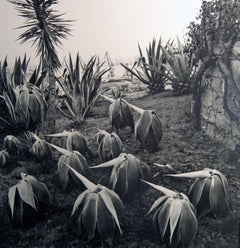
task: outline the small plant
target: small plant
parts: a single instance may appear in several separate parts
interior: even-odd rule
[[[88,153],[90,157],[94,157],[94,155],[90,149],[89,148],[86,140],[84,136],[78,131],[74,129],[69,130],[71,131],[64,131],[61,133],[59,133],[47,135],[44,136],[55,137],[67,137],[66,142],[66,146],[67,150],[72,151],[77,151],[81,153],[81,154],[85,156],[86,153]]]
[[[109,133],[103,130],[100,130],[97,134],[97,142],[99,146],[98,149],[99,156],[101,160],[105,162],[106,161],[110,160],[119,156],[122,151],[122,144],[121,140],[117,134],[115,132]]]
[[[128,103],[127,104],[136,111],[142,115],[140,117],[136,123],[135,128],[135,133],[136,137],[139,141],[143,147],[150,151],[154,152],[159,150],[160,148],[160,143],[163,135],[162,128],[161,120],[160,119],[157,115],[155,111],[151,110],[145,110]]]
[[[112,126],[112,128],[118,132],[119,129],[122,129],[126,127],[130,127],[133,132],[134,130],[134,121],[133,116],[129,107],[123,99],[121,98],[116,99],[116,100],[111,98],[104,95],[100,95],[105,99],[112,103],[111,104],[109,108],[109,114],[110,122]]]
[[[183,178],[194,178],[196,179],[190,189],[188,194],[190,200],[195,207],[197,211],[199,218],[211,212],[217,215],[221,213],[226,210],[229,204],[229,195],[228,182],[225,176],[220,172],[218,170],[205,168],[204,170],[198,171],[185,173],[175,174],[167,174],[167,176]]]
[[[112,92],[111,92],[114,99],[116,99],[121,98],[121,94],[122,96],[121,91],[119,86],[115,86],[117,87],[112,88]]]
[[[4,146],[6,150],[13,153],[14,152],[19,151],[20,143],[20,142],[18,138],[12,135],[7,135],[6,137],[5,135],[4,142]]]
[[[48,143],[48,144],[62,154],[58,161],[58,172],[60,183],[64,191],[66,190],[68,183],[69,179],[69,175],[75,182],[79,181],[71,170],[69,170],[69,167],[70,166],[76,170],[77,172],[85,175],[88,168],[88,165],[86,160],[80,152],[76,151],[70,151],[52,144]],[[70,165],[68,166],[66,164]]]
[[[13,186],[9,189],[8,198],[9,204],[11,211],[12,219],[19,223],[19,220],[22,226],[26,218],[26,225],[29,220],[31,223],[32,214],[37,213],[41,207],[41,205],[49,205],[49,201],[50,197],[49,192],[45,184],[40,182],[34,177],[30,175],[24,174],[26,173],[21,173],[22,180],[17,184]]]
[[[153,220],[155,228],[160,233],[162,241],[166,243],[171,247],[187,247],[193,239],[197,233],[198,225],[196,215],[196,211],[194,207],[191,203],[186,195],[182,193],[175,192],[164,187],[157,185],[144,181],[152,187],[162,192],[164,195],[156,200],[153,204],[148,213],[149,214],[154,212],[153,216]]]
[[[139,184],[141,178],[146,179],[149,175],[149,171],[150,173],[149,167],[144,163],[133,155],[131,154],[121,153],[118,157],[109,161],[96,166],[90,167],[93,168],[98,168],[113,167],[110,179],[111,188],[119,195],[121,199],[123,199],[134,193],[138,188]]]
[[[78,230],[79,235],[90,240],[97,236],[99,236],[102,241],[105,241],[111,245],[113,241],[115,234],[122,234],[122,233],[119,221],[119,217],[121,214],[124,206],[122,202],[118,196],[115,192],[99,184],[97,185],[94,184],[71,167],[67,165],[72,172],[77,176],[78,180],[84,184],[87,189],[79,195],[74,204],[72,212],[72,218],[75,218],[77,222]]]
[[[167,79],[165,72],[165,67],[163,66],[166,62],[166,60],[163,53],[162,52],[161,48],[162,46],[162,42],[161,37],[157,43],[155,39],[154,39],[149,43],[149,47],[145,49],[147,54],[147,59],[144,57],[141,49],[140,45],[138,45],[140,56],[139,61],[135,63],[133,67],[131,68],[130,68],[123,64],[121,64],[126,70],[132,74],[137,78],[143,83],[146,84],[151,92],[159,92],[164,91],[165,87],[165,83]]]
[[[88,63],[81,66],[82,74],[80,70],[80,64],[82,63],[80,60],[79,54],[77,54],[75,65],[73,65],[72,58],[69,54],[69,62],[66,69],[64,74],[62,80],[59,79],[58,81],[64,92],[66,96],[66,98],[63,103],[66,107],[67,111],[62,108],[58,106],[60,111],[66,116],[74,121],[78,123],[82,123],[86,119],[87,115],[95,103],[100,94],[100,89],[102,77],[110,68],[106,69],[102,69],[103,64],[96,64],[97,58],[96,56],[91,58]]]
[[[5,149],[1,151],[0,152],[0,167],[2,167],[7,164],[8,161],[10,160],[10,156],[6,149]]]

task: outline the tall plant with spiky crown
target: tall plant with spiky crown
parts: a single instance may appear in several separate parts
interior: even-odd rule
[[[61,40],[70,34],[70,30],[69,25],[72,20],[65,20],[62,18],[63,14],[59,14],[56,10],[52,9],[54,5],[58,4],[58,0],[7,0],[12,4],[13,4],[21,17],[25,18],[24,24],[17,28],[26,30],[19,36],[19,40],[20,40],[24,43],[31,40],[33,44],[36,48],[37,55],[40,55],[40,59],[42,63],[42,71],[46,70],[49,82],[49,86],[48,88],[49,92],[48,101],[48,130],[53,130],[55,127],[55,122],[53,117],[54,113],[55,105],[55,72],[61,65],[60,61],[57,54],[56,47],[62,45]]]

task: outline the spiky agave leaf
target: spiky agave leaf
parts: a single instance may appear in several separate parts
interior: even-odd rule
[[[1,151],[0,152],[0,165],[1,167],[5,165],[10,159],[10,156],[6,149],[5,149]]]
[[[4,142],[4,146],[7,150],[7,151],[11,152],[15,152],[18,151],[20,144],[20,142],[18,138],[12,135],[7,135],[6,137],[5,135]]]
[[[137,138],[143,147],[151,151],[158,151],[160,148],[160,142],[162,138],[163,133],[162,130],[162,126],[161,121],[157,115],[155,111],[149,110],[145,110],[141,115],[135,126],[135,134]]]
[[[226,178],[222,173],[217,170],[213,169],[205,168],[204,170],[185,173],[175,174],[167,174],[166,176],[185,178],[192,178],[196,179],[192,185],[189,191],[189,198],[197,210],[198,216],[200,217],[209,213],[212,212],[215,214],[219,214],[228,208],[229,201],[229,197],[228,182]]]
[[[119,195],[121,199],[123,199],[130,195],[134,193],[139,185],[140,178],[145,179],[149,177],[149,173],[150,171],[148,166],[140,160],[133,155],[131,154],[121,153],[118,157],[114,159],[96,166],[90,167],[93,168],[101,168],[108,167],[112,166],[113,167],[110,179],[111,188]]]
[[[97,140],[99,145],[98,150],[99,156],[103,162],[110,160],[119,156],[122,151],[122,144],[121,140],[118,135],[115,132],[109,133],[105,131],[101,130],[97,133]]]
[[[122,202],[118,196],[115,192],[101,185],[96,185],[94,184],[67,164],[69,168],[87,188],[87,189],[79,195],[74,204],[72,212],[72,217],[75,217],[77,222],[79,234],[84,236],[86,231],[88,240],[94,238],[95,234],[99,234],[102,240],[107,241],[112,241],[116,232],[122,234],[122,233],[119,221],[119,217],[121,214],[124,206]]]
[[[19,212],[20,220],[21,224],[24,216],[24,207],[23,203],[28,205],[29,206],[37,212],[39,209],[39,204],[42,203],[48,206],[50,197],[49,192],[45,184],[40,182],[34,177],[30,175],[24,174],[26,173],[21,173],[22,180],[17,184],[13,186],[9,189],[8,196],[8,200],[11,212],[12,218],[13,220],[15,211]],[[17,206],[17,202],[19,203]],[[15,208],[19,207],[19,209]]]
[[[196,211],[194,207],[191,203],[186,195],[182,193],[175,192],[164,187],[150,183],[145,181],[145,182],[153,187],[158,190],[164,193],[165,195],[157,199],[153,204],[148,213],[148,214],[153,213],[153,219],[154,225],[156,229],[160,233],[162,241],[166,242],[170,247],[177,247],[180,245],[187,247],[195,236],[197,231],[198,225],[196,215]]]
[[[113,128],[117,131],[126,127],[130,127],[133,132],[134,130],[134,121],[133,116],[129,107],[126,103],[122,98],[118,98],[116,101],[111,104],[109,108],[109,112],[110,122]]]
[[[58,165],[58,173],[60,182],[62,187],[64,191],[66,190],[69,179],[69,176],[71,176],[73,180],[78,182],[75,175],[71,172],[66,164],[67,164],[73,168],[78,172],[81,174],[85,175],[88,168],[87,162],[85,158],[77,151],[72,151],[74,152],[71,152],[67,155],[63,155],[59,158]]]

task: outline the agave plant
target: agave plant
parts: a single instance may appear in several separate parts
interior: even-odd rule
[[[192,178],[196,179],[190,189],[188,194],[190,200],[195,207],[197,211],[199,218],[211,212],[217,215],[221,213],[226,210],[229,204],[229,195],[228,182],[226,178],[222,173],[217,170],[213,169],[206,168],[200,171],[176,174],[167,174],[166,176],[176,177],[183,178]]]
[[[167,47],[162,47],[162,50],[167,62],[164,66],[166,69],[166,77],[172,82],[172,86],[173,90],[176,94],[182,94],[191,92],[192,88],[192,83],[194,76],[196,72],[193,61],[193,57],[189,57],[184,51],[184,49],[182,45],[179,40],[178,38],[177,40],[178,46],[175,50],[172,44],[167,44]]]
[[[29,60],[27,61],[25,56],[23,61],[20,60],[20,58],[16,60],[13,72],[11,74],[10,80],[6,75],[7,66],[2,67],[2,71],[0,71],[0,98],[3,103],[3,113],[1,113],[0,118],[6,127],[11,128],[22,128],[27,129],[33,125],[34,126],[42,121],[46,114],[47,108],[47,104],[43,95],[40,89],[36,85],[43,80],[43,77],[38,77],[35,72],[30,78],[31,81],[27,81],[26,76],[27,71],[27,67]],[[4,64],[6,66],[6,60]]]
[[[111,104],[109,108],[109,114],[110,122],[112,126],[112,128],[116,130],[117,131],[126,127],[130,127],[133,132],[134,130],[134,121],[133,116],[129,107],[123,99],[121,98],[116,99],[116,100],[111,98],[104,95],[101,95],[103,98],[111,102]]]
[[[66,111],[58,105],[60,111],[66,116],[76,122],[79,123],[83,122],[86,118],[89,112],[94,105],[100,93],[100,89],[102,77],[110,68],[106,69],[103,69],[103,64],[96,64],[97,58],[96,56],[91,58],[87,64],[82,65],[82,77],[81,74],[80,65],[81,63],[79,54],[77,54],[75,65],[73,65],[72,58],[69,54],[69,62],[62,78],[58,80],[59,83],[63,90],[65,94],[67,99],[63,102],[67,109]]]
[[[72,151],[77,151],[84,155],[85,155],[87,152],[90,157],[94,157],[94,155],[90,149],[89,148],[86,140],[84,136],[78,131],[74,129],[69,130],[71,131],[62,131],[64,132],[54,134],[46,135],[44,136],[55,137],[67,137],[66,142],[66,146],[67,150]]]
[[[48,144],[62,154],[58,161],[58,172],[60,183],[64,191],[66,190],[68,183],[69,179],[69,175],[75,182],[79,181],[73,173],[69,170],[69,166],[75,169],[77,172],[85,175],[88,168],[88,165],[86,160],[80,152],[76,151],[70,151],[52,144],[48,143]],[[66,164],[70,165],[68,166]]]
[[[6,149],[5,149],[1,151],[0,152],[0,167],[4,167],[2,166],[6,165],[6,163],[10,160],[10,156]]]
[[[79,235],[85,237],[89,240],[93,239],[96,236],[100,236],[101,240],[106,241],[111,244],[114,238],[115,234],[122,234],[122,233],[119,221],[119,217],[121,214],[124,206],[122,202],[118,196],[115,192],[99,184],[97,185],[94,184],[86,178],[71,167],[67,165],[69,169],[77,176],[78,180],[84,184],[87,189],[79,195],[74,204],[72,212],[72,218],[75,218],[77,223]]]
[[[38,136],[35,134],[31,132],[27,132],[29,133],[25,133],[25,138],[28,134],[29,135],[28,140],[30,139],[32,140],[32,144],[30,149],[31,153],[35,156],[40,160],[42,160],[44,158],[50,157],[52,154],[51,148],[49,144],[43,139],[42,139]]]
[[[28,216],[28,214],[37,213],[42,205],[49,205],[49,201],[50,197],[49,192],[45,184],[39,181],[34,177],[30,175],[24,174],[26,173],[21,173],[22,180],[17,184],[13,186],[9,189],[8,196],[9,205],[11,210],[12,219],[18,222],[19,220],[22,225],[25,218],[30,222],[32,215]],[[29,211],[29,207],[32,211]]]
[[[142,82],[147,85],[148,85],[149,90],[152,92],[159,92],[164,91],[165,87],[165,83],[167,79],[165,71],[165,67],[162,65],[166,63],[166,61],[165,57],[163,54],[161,49],[162,45],[162,42],[161,37],[157,43],[155,39],[154,39],[149,43],[149,47],[147,48],[146,49],[147,57],[147,61],[146,59],[143,55],[140,45],[138,45],[138,46],[140,57],[138,62],[136,62],[132,68],[130,68],[123,64],[121,64],[125,69],[136,77]]]
[[[92,166],[91,169],[94,168],[98,168],[113,167],[110,179],[111,188],[119,195],[121,199],[122,199],[126,198],[132,194],[138,189],[139,183],[141,178],[146,179],[149,175],[150,170],[148,166],[140,160],[133,155],[131,154],[121,153],[118,157],[109,161],[96,166]]]
[[[194,238],[197,232],[198,226],[196,215],[196,211],[194,207],[189,200],[187,196],[183,193],[173,191],[161,186],[144,181],[146,183],[152,187],[162,192],[164,195],[156,200],[153,204],[148,213],[149,214],[154,212],[153,216],[153,220],[156,231],[160,233],[162,241],[167,243],[171,247],[187,247],[191,242]]]
[[[20,146],[20,142],[18,138],[12,135],[7,135],[6,137],[5,135],[4,142],[4,146],[6,150],[10,152],[14,152],[18,151]]]
[[[145,110],[128,103],[127,104],[136,111],[141,114],[141,115],[137,122],[136,121],[135,129],[135,133],[136,137],[139,141],[143,147],[150,151],[158,151],[160,148],[160,144],[162,137],[163,133],[162,130],[162,126],[160,118],[158,116],[155,111],[151,110]]]
[[[121,140],[117,134],[115,132],[109,133],[103,130],[100,130],[97,134],[97,142],[99,146],[98,149],[99,156],[101,160],[105,162],[106,161],[110,160],[119,156],[122,151],[122,144]]]

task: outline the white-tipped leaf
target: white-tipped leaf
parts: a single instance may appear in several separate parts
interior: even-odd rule
[[[46,143],[55,149],[59,152],[66,156],[70,156],[72,153],[72,152],[68,150],[55,145],[45,141]]]
[[[62,131],[64,132],[53,134],[47,134],[43,136],[52,137],[67,137],[70,133],[70,131]]]
[[[145,110],[141,108],[129,103],[125,100],[123,100],[128,106],[140,114],[144,114],[143,113]]]
[[[210,175],[209,171],[207,170],[200,170],[202,171],[197,171],[185,173],[175,174],[165,174],[164,176],[174,177],[183,178],[202,178],[209,177]]]
[[[116,100],[107,96],[101,94],[100,96],[104,98],[106,100],[112,103],[114,103]]]
[[[15,199],[17,187],[17,185],[12,186],[9,190],[8,195],[8,200],[11,211],[12,219],[14,214]]]
[[[93,192],[89,189],[87,189],[79,195],[74,204],[73,209],[71,215],[72,216],[73,216],[80,205],[84,200],[84,198],[85,198],[87,194]]]

